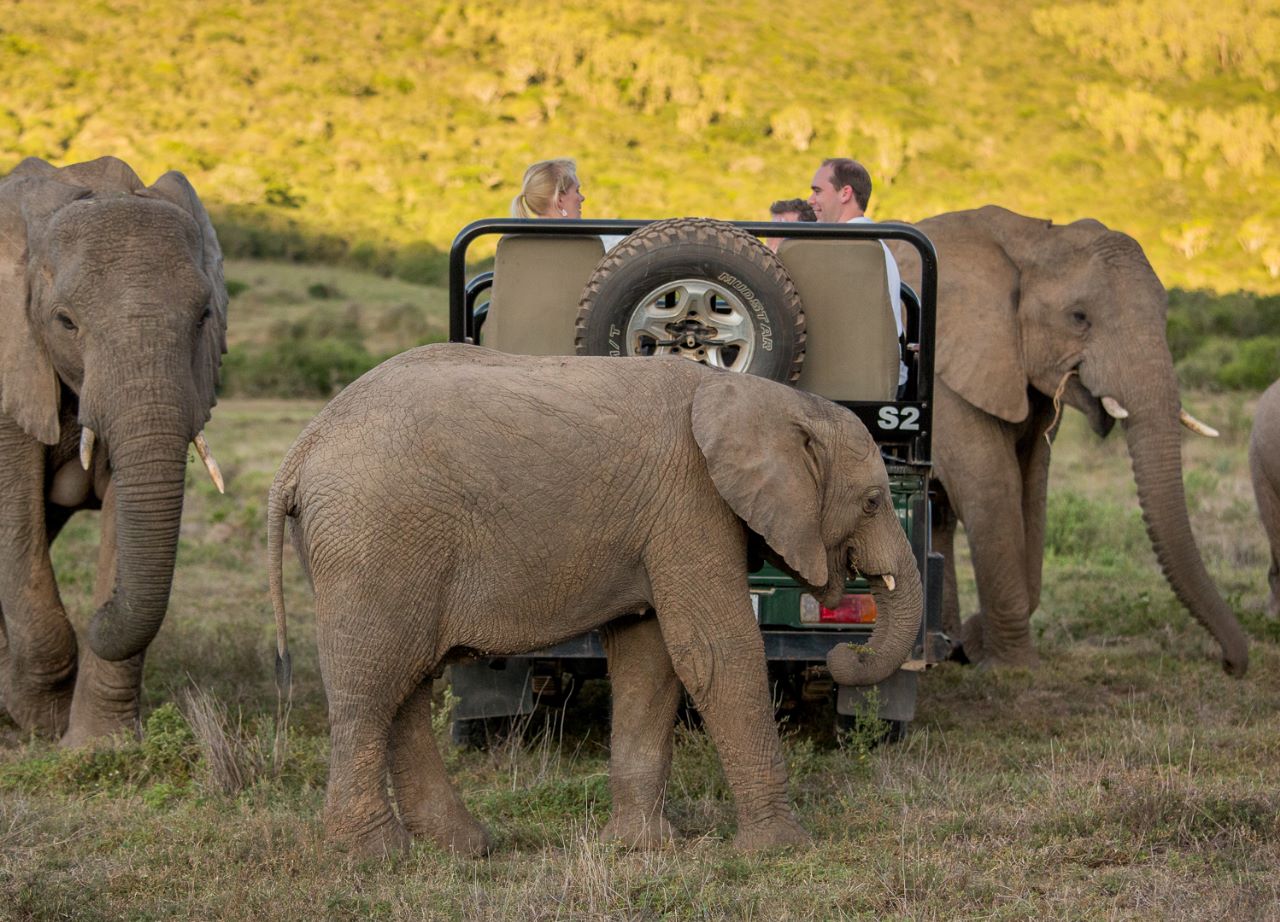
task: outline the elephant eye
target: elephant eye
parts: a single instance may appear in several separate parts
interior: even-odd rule
[[[1087,315],[1084,311],[1076,310],[1071,313],[1071,320],[1076,327],[1082,330],[1086,330],[1091,326]]]
[[[212,312],[210,307],[206,306],[197,323],[198,327],[202,328],[211,317]]]
[[[873,515],[879,510],[883,500],[881,493],[877,490],[870,493],[865,496],[863,502],[863,512],[867,515]]]
[[[78,329],[77,325],[71,316],[66,311],[58,311],[55,315],[56,321],[65,329],[73,332]]]

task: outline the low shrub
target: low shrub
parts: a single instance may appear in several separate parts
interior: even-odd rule
[[[329,397],[378,364],[384,357],[370,354],[362,344],[340,337],[289,338],[270,346],[232,348],[224,358],[221,390],[222,394],[240,396],[313,397]]]
[[[1169,292],[1167,335],[1180,383],[1184,387],[1224,390],[1263,389],[1280,376],[1280,296],[1261,296],[1243,291],[1222,295],[1200,290],[1192,291],[1174,289]]]

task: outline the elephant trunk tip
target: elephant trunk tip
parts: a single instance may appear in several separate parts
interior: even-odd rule
[[[114,598],[103,605],[92,617],[88,633],[88,642],[93,653],[103,660],[111,662],[123,661],[145,651],[155,634],[145,629],[129,629],[131,620],[125,613],[118,610],[119,606]]]
[[[883,655],[878,655],[868,645],[845,643],[832,648],[827,654],[827,666],[834,680],[841,685],[862,687],[874,685],[885,680],[897,669],[899,664],[887,662]]]
[[[1249,659],[1247,649],[1242,648],[1240,651],[1224,652],[1222,663],[1223,668],[1227,675],[1237,679],[1243,678],[1248,670]]]

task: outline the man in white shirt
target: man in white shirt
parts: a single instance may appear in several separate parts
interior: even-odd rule
[[[813,208],[819,222],[836,223],[874,223],[864,214],[873,188],[871,179],[866,169],[856,161],[846,158],[829,158],[823,162],[813,178],[808,202]],[[880,241],[885,256],[888,294],[900,341],[903,335],[900,272],[895,259],[884,241]],[[899,388],[907,381],[907,366],[900,359]]]

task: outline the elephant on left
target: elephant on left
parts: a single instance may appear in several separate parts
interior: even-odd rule
[[[123,730],[137,734],[143,658],[166,613],[172,583],[189,446],[193,441],[221,490],[221,480],[201,432],[212,409],[225,338],[227,302],[219,244],[207,214],[190,182],[179,172],[168,172],[147,188],[125,162],[108,157],[59,168],[30,157],[0,181],[0,704],[22,728],[60,738],[73,747]],[[60,599],[48,547],[75,510],[101,509],[101,538],[87,647],[79,644]]]

